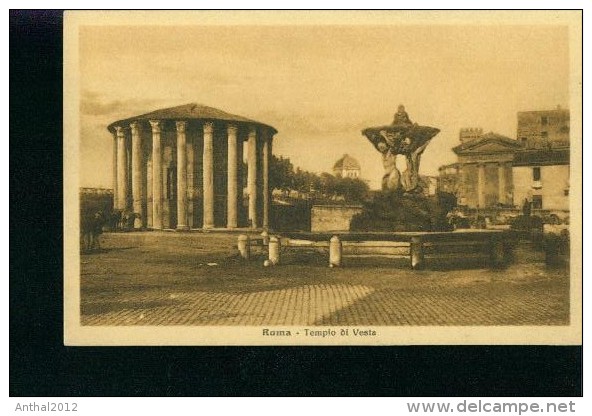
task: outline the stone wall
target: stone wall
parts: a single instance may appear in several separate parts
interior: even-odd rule
[[[352,217],[357,214],[362,212],[362,205],[314,205],[311,210],[311,232],[334,231],[349,231]]]
[[[84,188],[80,190],[80,208],[81,216],[93,215],[99,211],[101,211],[108,215],[112,212],[113,206],[113,191],[110,189],[88,188]]]

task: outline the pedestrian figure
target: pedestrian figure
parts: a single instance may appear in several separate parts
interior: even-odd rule
[[[523,213],[524,216],[529,217],[531,214],[531,203],[525,197],[522,209]]]

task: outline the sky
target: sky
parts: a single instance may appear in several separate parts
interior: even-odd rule
[[[273,147],[274,154],[289,157],[295,166],[318,173],[331,172],[333,164],[346,152],[361,163],[362,176],[374,188],[379,187],[382,170],[380,155],[360,132],[366,127],[389,124],[399,104],[404,104],[412,121],[441,129],[422,156],[421,174],[436,175],[438,167],[457,160],[451,148],[458,144],[458,130],[465,127],[479,127],[515,139],[517,111],[569,108],[569,56],[567,27],[558,25],[394,25],[225,26],[81,26],[79,41],[80,85],[80,186],[111,188],[112,137],[106,128],[111,122],[161,108],[193,103],[206,105],[272,125],[278,130]]]

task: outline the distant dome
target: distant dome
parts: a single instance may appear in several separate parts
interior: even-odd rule
[[[333,165],[333,170],[357,170],[361,169],[359,162],[354,158],[348,155],[349,154],[345,154]]]

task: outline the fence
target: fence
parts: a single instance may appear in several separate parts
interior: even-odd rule
[[[348,233],[344,234],[302,233],[279,236],[264,236],[253,238],[243,234],[238,237],[238,246],[241,256],[246,259],[251,259],[251,246],[267,247],[268,259],[265,265],[276,265],[281,263],[282,253],[303,248],[317,249],[327,254],[329,267],[337,267],[347,265],[347,258],[376,258],[405,259],[413,270],[424,268],[427,260],[432,264],[436,263],[453,261],[466,264],[471,260],[477,260],[487,264],[491,267],[498,267],[506,264],[509,259],[511,246],[508,234],[497,230],[474,230],[458,232],[440,232],[376,233]]]

